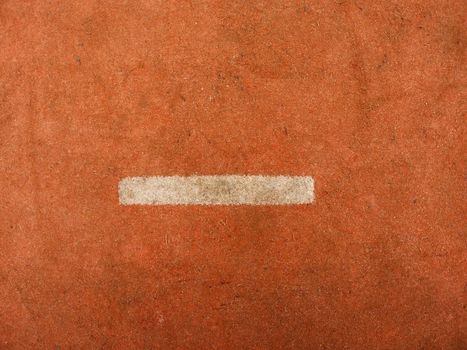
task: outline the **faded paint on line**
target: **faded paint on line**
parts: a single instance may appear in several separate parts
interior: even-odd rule
[[[165,176],[143,177],[128,177],[121,180],[119,184],[119,200],[121,205],[283,205],[312,203],[314,199],[314,179],[309,176],[271,176],[249,175],[224,175],[196,176]]]

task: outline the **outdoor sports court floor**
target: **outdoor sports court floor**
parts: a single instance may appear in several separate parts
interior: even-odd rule
[[[72,1],[44,0],[0,0],[0,349],[455,349],[467,349],[466,158],[466,31],[467,3],[463,0],[321,0],[270,1],[208,0],[94,0]]]

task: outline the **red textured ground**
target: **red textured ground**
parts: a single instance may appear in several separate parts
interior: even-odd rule
[[[466,2],[462,0],[386,1],[201,1],[103,1],[1,0],[0,13],[0,349],[466,349],[466,264],[465,100]],[[118,205],[117,182],[124,176],[192,174],[314,175],[317,199],[313,205],[273,207],[124,207]]]

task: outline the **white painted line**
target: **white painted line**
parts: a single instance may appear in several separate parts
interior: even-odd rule
[[[314,199],[314,181],[312,177],[306,176],[268,176],[216,175],[214,176],[166,176],[144,177],[130,177],[122,179],[119,184],[119,200],[121,205],[283,205],[312,203]]]

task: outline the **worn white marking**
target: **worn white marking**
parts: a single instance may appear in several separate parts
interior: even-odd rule
[[[312,177],[306,176],[269,176],[215,175],[213,176],[165,176],[143,177],[130,177],[122,179],[119,184],[119,199],[121,205],[283,205],[312,203],[314,199],[314,181]]]

